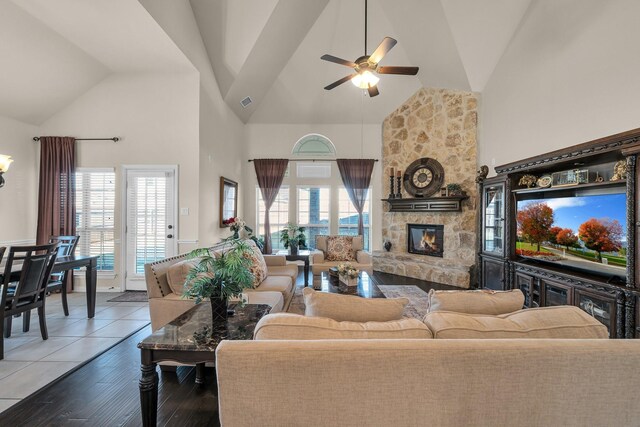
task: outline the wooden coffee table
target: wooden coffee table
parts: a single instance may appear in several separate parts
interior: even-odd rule
[[[138,347],[141,351],[141,378],[139,384],[143,426],[155,426],[157,419],[158,385],[157,362],[164,361],[170,361],[196,365],[196,382],[203,383],[204,373],[204,363],[209,362],[215,362],[215,351],[219,343],[223,340],[251,340],[257,322],[263,317],[270,312],[272,306],[264,304],[250,304],[243,307],[235,307],[235,314],[229,317],[226,322],[217,322],[212,325],[211,306],[208,301],[195,306],[173,321],[159,329],[139,343]]]
[[[348,286],[340,282],[338,277],[330,276],[328,272],[323,272],[319,275],[314,275],[313,280],[313,288],[320,291],[332,293],[355,295],[366,298],[385,298],[385,295],[381,292],[373,278],[366,272],[362,271],[359,275],[358,282],[358,286]]]

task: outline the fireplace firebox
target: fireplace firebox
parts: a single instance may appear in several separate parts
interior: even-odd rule
[[[437,257],[443,257],[444,239],[444,225],[420,224],[407,224],[407,235],[408,251],[409,253],[425,255]]]

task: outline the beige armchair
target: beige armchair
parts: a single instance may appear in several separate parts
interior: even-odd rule
[[[325,260],[325,257],[327,249],[327,236],[323,235],[318,235],[316,238],[316,250],[312,252],[312,269],[313,275],[320,275],[322,271],[327,271],[331,268],[343,262],[344,261],[329,261]],[[356,261],[350,263],[360,270],[362,270],[372,274],[373,269],[371,253],[364,251],[363,236],[353,236],[353,248],[355,252]]]

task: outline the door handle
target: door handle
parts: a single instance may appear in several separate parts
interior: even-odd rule
[[[173,238],[173,235],[172,234],[168,234],[167,237],[168,238]]]
[[[172,225],[168,225],[168,229],[172,229],[174,227]]]

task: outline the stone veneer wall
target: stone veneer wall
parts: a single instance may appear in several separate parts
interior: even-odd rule
[[[375,251],[373,255],[375,270],[447,284],[463,288],[469,288],[472,269],[475,263],[477,227],[476,218],[478,195],[475,181],[477,165],[476,135],[477,131],[477,99],[474,93],[442,89],[422,88],[386,118],[383,124],[383,195],[388,194],[390,167],[404,171],[414,160],[423,157],[430,157],[440,161],[445,171],[444,185],[458,182],[470,198],[463,203],[462,212],[422,213],[389,213],[387,203],[383,203],[382,238],[392,243],[391,252]],[[444,224],[444,258],[410,254],[407,250],[406,224]],[[403,197],[408,197],[403,188]]]

